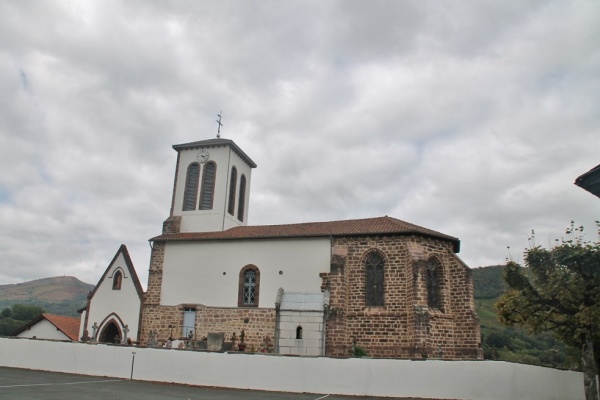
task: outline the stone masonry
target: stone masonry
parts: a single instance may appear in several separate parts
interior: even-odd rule
[[[320,274],[322,281],[321,290],[329,290],[330,298],[326,319],[325,354],[329,356],[351,356],[354,344],[363,347],[371,356],[381,358],[481,359],[479,320],[475,313],[471,271],[454,253],[452,243],[445,240],[415,235],[385,235],[387,236],[333,237],[330,270]],[[214,307],[185,304],[174,306],[161,306],[162,268],[166,242],[155,241],[152,250],[147,291],[143,301],[139,339],[142,344],[148,341],[150,330],[158,332],[158,341],[182,335],[184,309],[194,309],[196,313],[195,339],[206,337],[209,332],[223,332],[227,341],[234,333],[239,337],[241,330],[245,331],[247,347],[257,349],[266,336],[274,338],[276,326],[276,312],[274,308]],[[375,251],[384,259],[384,306],[370,307],[365,306],[365,260],[368,254]],[[432,260],[440,266],[439,285],[439,307],[428,308],[427,273],[427,262]]]
[[[347,356],[352,353],[353,343],[362,347],[373,357],[400,358],[481,359],[479,322],[474,309],[472,282],[470,271],[454,254],[451,242],[417,236],[375,236],[371,237],[346,237],[334,239],[330,272],[321,274],[323,280],[322,289],[330,289],[330,302],[326,340],[326,354],[332,356]],[[365,307],[365,256],[372,251],[377,251],[384,259],[384,307]],[[433,257],[442,267],[440,282],[440,307],[435,309],[428,308],[425,268],[425,262]]]
[[[156,331],[158,342],[164,342],[170,337],[177,339],[183,339],[182,332],[184,308],[195,308],[196,316],[193,340],[201,340],[207,337],[209,332],[224,332],[226,341],[230,341],[234,333],[238,339],[243,329],[245,333],[245,342],[248,347],[257,349],[268,335],[272,340],[275,329],[275,308],[236,308],[208,307],[200,305],[187,305],[163,306],[154,305],[145,307],[143,323],[142,344],[148,340],[148,334],[150,330]]]

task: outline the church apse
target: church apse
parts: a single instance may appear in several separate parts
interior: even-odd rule
[[[326,354],[334,356],[349,356],[355,344],[362,347],[373,357],[394,358],[414,358],[475,359],[480,358],[476,322],[463,322],[465,313],[475,313],[472,297],[460,296],[460,301],[453,301],[451,292],[465,293],[470,290],[469,281],[464,278],[466,267],[454,254],[449,242],[416,236],[399,236],[348,237],[334,239],[334,247],[347,249],[345,256],[333,254],[330,273],[322,274],[324,284],[331,292],[330,308],[327,323],[327,335]],[[380,285],[376,282],[378,275],[368,270],[374,270],[383,274],[383,302],[376,299]],[[432,268],[437,269],[435,273],[430,272]]]

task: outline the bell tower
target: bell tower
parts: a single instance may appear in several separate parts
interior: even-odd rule
[[[247,225],[249,196],[252,170],[256,165],[232,140],[219,138],[183,144],[173,145],[173,149],[178,152],[170,214],[163,226],[163,233],[208,232],[226,230],[236,226]]]

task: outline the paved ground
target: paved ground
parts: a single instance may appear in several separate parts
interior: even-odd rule
[[[363,399],[376,400],[381,398],[369,397],[351,397],[317,394],[295,394],[287,393],[196,387],[181,385],[151,383],[140,381],[57,373],[0,367],[0,399],[26,399],[53,400],[76,399],[80,400],[97,399],[155,400],[162,399],[171,399],[232,400],[236,399],[251,400],[358,400]]]

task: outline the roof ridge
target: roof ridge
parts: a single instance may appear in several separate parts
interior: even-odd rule
[[[386,215],[385,218],[390,220],[395,223],[399,223],[404,224],[411,225],[411,226],[432,231],[432,229],[427,228],[420,225],[419,225],[402,220],[392,217]]]
[[[376,221],[374,220],[389,218],[396,221],[402,222],[410,224],[401,220],[389,217],[387,215],[382,217],[359,218],[351,219],[335,220],[321,221],[301,222],[282,224],[271,224],[257,225],[237,226],[229,229],[229,230],[233,229],[249,227],[273,227],[294,226],[301,225],[322,224],[326,224],[346,222],[369,221]]]

